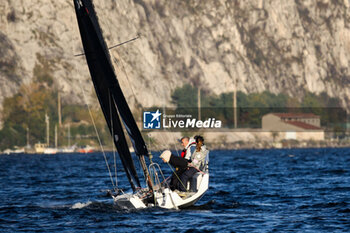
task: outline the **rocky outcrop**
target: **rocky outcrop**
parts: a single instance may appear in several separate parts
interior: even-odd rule
[[[240,1],[236,0],[224,1],[193,0],[179,1],[131,0],[127,1],[95,0],[95,5],[107,44],[111,46],[134,37],[139,33],[142,38],[110,51],[119,80],[129,102],[134,106],[145,106],[170,104],[170,94],[177,87],[187,83],[198,85],[216,94],[232,91],[235,82],[237,89],[246,92],[259,92],[266,90],[276,93],[282,92],[300,98],[306,90],[316,93],[326,92],[333,97],[339,97],[345,107],[350,108],[350,72],[349,68],[350,54],[350,6],[348,0],[254,0]],[[82,48],[72,2],[68,1],[40,0],[25,1],[7,0],[0,3],[0,52],[8,55],[0,57],[0,101],[6,96],[13,94],[20,83],[30,81],[33,77],[33,69],[41,58],[49,59],[56,84],[63,93],[64,99],[73,102],[83,102],[81,87],[90,94],[93,90],[84,58],[73,55],[82,52]]]
[[[5,96],[13,95],[22,81],[21,78],[23,74],[21,64],[20,65],[21,60],[16,51],[12,43],[6,35],[0,32],[0,68],[1,66],[0,73],[0,94],[1,92],[0,101],[1,102]]]

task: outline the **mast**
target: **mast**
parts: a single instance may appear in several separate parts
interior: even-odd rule
[[[46,127],[46,141],[48,148],[49,146],[49,115],[48,117],[47,113],[45,113],[45,117]]]
[[[234,83],[233,98],[233,102],[234,118],[234,127],[236,130],[237,126],[237,90],[236,85],[237,87],[236,78],[234,78]]]
[[[61,110],[61,100],[60,93],[58,90],[58,119],[59,127],[63,126],[62,125],[62,121]]]
[[[30,148],[29,137],[29,127],[26,127],[26,132],[27,130],[26,135],[26,136],[27,146],[25,147]]]
[[[201,120],[201,95],[200,93],[201,89],[199,85],[198,87],[197,96],[197,100],[198,116],[198,120]]]
[[[125,128],[130,137],[132,143],[136,153],[139,157],[145,177],[148,177],[148,171],[143,157],[148,155],[148,151],[143,139],[134,119],[117,80],[107,47],[103,37],[93,5],[90,0],[74,0],[76,14],[85,55],[87,61],[91,76],[100,105],[119,155],[132,188],[135,191],[137,187],[141,186],[125,137],[121,122],[123,122]]]
[[[55,126],[55,148],[59,147],[58,146],[58,141],[57,128],[57,123]]]
[[[72,143],[70,143],[71,135],[70,129],[70,125],[68,122],[67,131],[68,144],[68,148],[70,148],[70,144]]]

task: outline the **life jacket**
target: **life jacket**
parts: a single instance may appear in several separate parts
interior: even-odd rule
[[[209,152],[204,145],[201,149],[202,150],[194,152],[191,157],[191,162],[193,166],[200,170],[202,170],[208,162],[208,157]]]
[[[196,144],[196,142],[191,142],[193,143],[190,143],[187,147],[183,149],[181,153],[181,157],[184,158],[188,149],[194,144]]]

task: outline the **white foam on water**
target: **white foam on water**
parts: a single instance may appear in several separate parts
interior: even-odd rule
[[[85,203],[81,203],[79,202],[74,204],[71,208],[72,209],[81,209],[86,207],[92,203],[93,202],[89,201]]]

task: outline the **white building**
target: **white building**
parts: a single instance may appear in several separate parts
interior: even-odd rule
[[[324,130],[320,126],[320,117],[314,114],[310,113],[270,113],[262,116],[262,130],[265,131],[275,132],[278,133],[278,138],[282,139],[309,140],[324,140]]]

